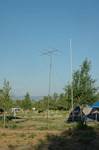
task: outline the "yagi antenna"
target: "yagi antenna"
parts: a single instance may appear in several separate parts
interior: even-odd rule
[[[52,56],[58,54],[56,53],[60,51],[57,49],[51,49],[49,50],[44,50],[44,53],[43,51],[41,55],[45,55],[49,56],[50,60],[49,67],[49,81],[48,94],[47,108],[47,120],[49,120],[49,102],[51,94],[51,81],[52,67]],[[49,125],[47,121],[48,128],[49,130]]]

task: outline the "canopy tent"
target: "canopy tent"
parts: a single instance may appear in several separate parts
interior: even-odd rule
[[[99,108],[99,101],[96,102],[92,105],[90,106],[93,108]]]
[[[99,101],[96,102],[92,105],[91,106],[92,109],[90,113],[89,112],[89,116],[88,114],[87,117],[93,120],[99,121]]]

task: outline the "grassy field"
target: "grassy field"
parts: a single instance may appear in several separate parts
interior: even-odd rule
[[[47,120],[47,112],[40,113],[36,112],[23,112],[17,114],[18,118],[19,117],[23,119],[15,119],[10,121],[6,121],[5,128],[3,126],[3,120],[0,121],[0,150],[6,150],[15,149],[19,150],[24,149],[24,150],[33,149],[34,145],[38,145],[39,141],[45,139],[46,135],[49,134],[58,134],[62,131],[68,127],[66,126],[70,126],[71,125],[66,125],[65,121],[66,117],[66,112],[62,111],[50,111],[49,113],[49,117]]]
[[[68,123],[67,126],[65,121],[68,113],[63,111],[51,111],[50,110],[49,115],[47,119],[47,112],[37,113],[39,112],[32,112],[18,113],[17,116],[22,119],[14,119],[11,121],[6,121],[6,128],[10,128],[9,129],[13,128],[17,129],[32,130],[41,130],[39,131],[44,130],[62,130],[66,128],[66,127],[70,125]],[[3,123],[2,125],[3,122],[1,122],[0,126],[3,127]]]
[[[89,128],[82,130],[83,129],[79,130],[80,129],[76,127],[76,124],[68,124],[65,122],[66,118],[68,115],[69,114],[63,111],[54,111],[56,112],[51,111],[49,114],[49,118],[47,121],[47,112],[40,113],[34,112],[28,112],[16,114],[23,119],[15,119],[11,121],[6,121],[6,128],[3,127],[3,123],[1,120],[0,125],[0,150],[73,150],[71,149],[76,150],[78,147],[75,146],[79,145],[78,146],[82,145],[81,150],[86,150],[86,142],[93,142],[93,145],[95,145],[95,149],[99,148],[99,144],[96,143],[98,143],[97,140],[99,138],[98,134],[99,126],[94,123],[90,125],[89,124]],[[96,139],[95,141],[92,139]],[[90,149],[91,150],[91,147],[89,147]]]

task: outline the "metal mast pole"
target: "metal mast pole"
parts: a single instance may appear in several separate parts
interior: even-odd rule
[[[49,70],[49,83],[48,96],[48,102],[47,115],[47,120],[49,117],[49,103],[51,92],[51,80],[52,68],[52,54],[49,55],[50,59]]]
[[[51,93],[51,81],[52,67],[52,57],[55,53],[55,52],[59,51],[56,49],[54,50],[47,50],[47,51],[42,53],[42,55],[48,55],[50,58],[49,71],[49,83],[48,92],[48,96],[47,109],[47,126],[49,130],[49,121],[48,123],[49,119],[49,104]]]
[[[71,107],[73,111],[73,83],[72,70],[73,66],[72,68],[72,40],[70,38],[70,58],[71,70]]]

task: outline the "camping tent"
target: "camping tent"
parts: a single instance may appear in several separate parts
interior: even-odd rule
[[[70,122],[74,122],[77,121],[75,122],[80,121],[84,121],[84,118],[85,116],[80,107],[81,106],[76,106],[70,113],[67,121]]]
[[[99,121],[99,101],[96,102],[92,105],[91,106],[92,109],[89,115],[86,116],[90,118],[91,118],[91,119]]]
[[[87,106],[83,108],[83,113],[86,115],[90,114],[90,113],[92,109],[92,107]]]
[[[94,103],[91,107],[94,108],[99,108],[99,101],[98,101]]]

